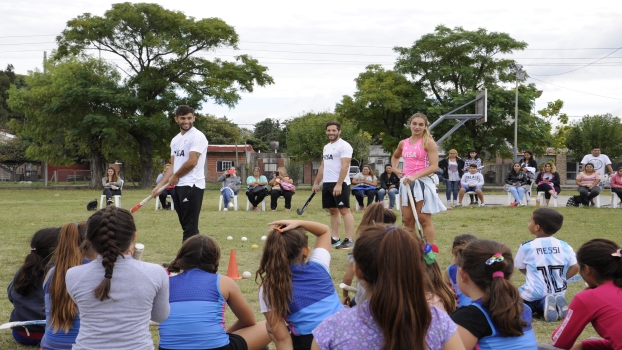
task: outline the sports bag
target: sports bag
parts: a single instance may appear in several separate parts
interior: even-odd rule
[[[88,203],[86,207],[88,211],[95,211],[97,208],[97,200],[93,200],[89,202]]]

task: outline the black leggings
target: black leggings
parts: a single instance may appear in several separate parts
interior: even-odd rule
[[[105,196],[106,194],[106,199],[108,200],[112,198],[112,196],[117,195],[121,195],[121,190],[119,189],[113,190],[110,188],[104,188],[103,193]]]
[[[285,209],[291,209],[291,200],[294,193],[294,192],[284,190],[282,191],[277,189],[273,189],[270,194],[271,196],[271,210],[276,210],[277,206],[278,197],[283,196],[285,200]]]
[[[377,190],[376,189],[372,189],[370,190],[365,191],[359,190],[354,190],[353,193],[356,199],[359,206],[364,206],[364,198],[367,197],[367,206],[368,206],[374,202],[376,198],[377,194]]]

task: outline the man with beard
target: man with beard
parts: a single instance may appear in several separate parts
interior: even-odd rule
[[[175,186],[175,194],[172,198],[183,232],[183,241],[199,233],[198,224],[205,186],[205,175],[204,171],[208,142],[204,134],[192,126],[195,120],[194,111],[190,106],[182,105],[176,109],[175,120],[180,127],[180,133],[174,137],[170,144],[171,152],[170,167],[166,170],[162,179],[151,193],[153,197],[157,197],[157,189],[168,182],[170,186]]]

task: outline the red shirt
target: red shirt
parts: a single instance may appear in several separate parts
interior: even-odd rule
[[[594,350],[607,349],[622,350],[622,288],[615,286],[611,280],[595,288],[583,291],[577,294],[570,303],[568,312],[563,322],[552,334],[553,346],[565,349],[570,349],[587,324],[591,322],[595,330],[604,339],[582,340],[583,350]]]

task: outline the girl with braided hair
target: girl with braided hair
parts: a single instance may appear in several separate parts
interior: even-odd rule
[[[504,244],[491,240],[474,240],[464,248],[458,262],[457,282],[460,290],[472,300],[471,304],[458,309],[450,316],[458,326],[458,331],[466,349],[473,349],[476,345],[482,350],[504,349],[511,350],[537,350],[537,345],[535,335],[531,325],[532,315],[531,309],[524,304],[517,289],[510,280],[512,274],[514,270],[514,261],[510,249]]]
[[[162,322],[169,316],[169,286],[168,275],[161,266],[132,259],[132,244],[136,236],[136,229],[133,218],[129,211],[113,206],[95,212],[87,221],[86,237],[95,252],[99,254],[96,260],[88,264],[77,266],[69,269],[65,278],[67,290],[79,309],[81,319],[80,330],[72,349],[140,349],[150,350],[154,348],[148,321]]]
[[[169,316],[159,327],[160,337],[159,350],[187,349],[250,350],[259,350],[266,346],[270,341],[264,321],[257,323],[253,311],[238,286],[231,278],[217,274],[220,257],[220,248],[213,238],[202,235],[196,235],[186,240],[178,252],[174,261],[169,264],[168,271],[179,274],[170,278],[170,301],[171,311]],[[228,305],[238,320],[228,328],[225,328],[225,303]]]
[[[25,259],[24,263],[16,273],[14,278],[7,289],[8,297],[9,301],[13,304],[14,308],[10,315],[9,322],[22,321],[41,320],[45,318],[45,309],[43,285],[43,281],[45,274],[45,269],[49,262],[53,252],[57,245],[60,228],[45,228],[36,232],[32,238],[30,244],[30,250]],[[33,326],[27,326],[12,330],[13,336],[18,343],[26,345],[36,345],[40,342],[45,330],[44,326],[35,325]]]

